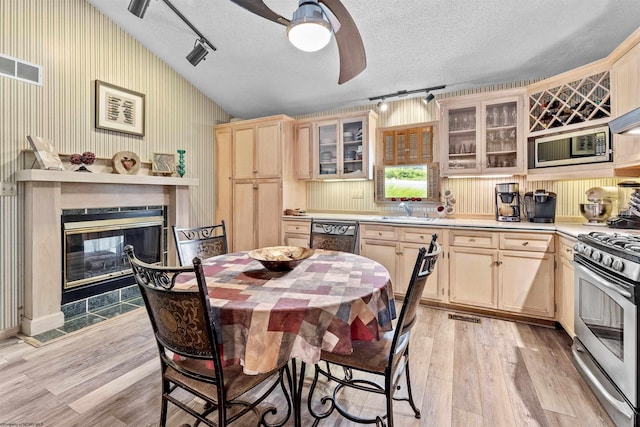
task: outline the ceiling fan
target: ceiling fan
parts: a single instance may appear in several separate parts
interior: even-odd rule
[[[302,50],[311,51],[319,50],[329,42],[333,33],[339,50],[340,70],[338,84],[347,82],[362,72],[366,67],[366,56],[361,36],[351,16],[340,0],[300,0],[298,8],[293,14],[293,18],[289,20],[276,13],[267,6],[263,0],[230,0],[250,12],[287,27],[287,34],[292,44]]]

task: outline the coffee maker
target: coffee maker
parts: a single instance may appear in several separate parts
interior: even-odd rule
[[[540,223],[555,223],[556,202],[557,196],[554,192],[548,192],[543,189],[539,189],[532,192],[527,192],[524,196],[524,202],[526,214],[529,222]]]
[[[518,183],[505,183],[501,184],[497,184],[495,188],[496,220],[506,222],[516,222],[520,221],[520,200],[519,187]]]

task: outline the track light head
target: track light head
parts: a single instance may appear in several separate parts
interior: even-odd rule
[[[381,111],[386,111],[388,107],[388,105],[384,98],[383,98],[376,104],[377,108]]]
[[[149,5],[150,0],[131,0],[128,9],[132,14],[139,18],[143,18]]]
[[[203,40],[196,40],[195,45],[192,51],[187,55],[187,59],[193,66],[197,66],[200,61],[205,59],[205,58],[209,52],[205,46]]]
[[[425,105],[426,105],[430,102],[436,97],[428,91],[426,95],[422,100]]]

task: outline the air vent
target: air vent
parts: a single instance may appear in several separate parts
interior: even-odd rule
[[[457,314],[449,313],[448,316],[449,319],[456,320],[464,321],[474,323],[481,323],[481,319],[477,317],[472,316],[468,316]]]
[[[0,75],[22,81],[42,86],[42,67],[38,65],[29,63],[25,61],[15,58],[3,55],[0,55]]]

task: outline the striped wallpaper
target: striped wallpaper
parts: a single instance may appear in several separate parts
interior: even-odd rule
[[[177,149],[186,149],[186,177],[199,177],[200,186],[191,189],[191,225],[209,224],[213,218],[215,197],[213,158],[214,125],[229,121],[229,115],[85,0],[0,0],[0,53],[43,66],[43,86],[38,86],[0,76],[0,127],[2,134],[2,147],[0,151],[0,181],[13,183],[15,171],[19,169],[20,151],[29,147],[25,136],[36,135],[53,140],[59,153],[93,151],[98,157],[110,159],[117,151],[133,151],[144,161],[148,161],[153,152],[175,153]],[[14,329],[19,325],[23,284],[18,269],[19,230],[17,197],[0,197],[0,331]],[[94,83],[96,79],[146,94],[146,135],[142,137],[95,129],[93,119]]]
[[[579,211],[579,204],[587,201],[585,195],[586,190],[592,187],[615,186],[619,182],[630,178],[527,182],[525,177],[514,177],[506,179],[472,178],[441,179],[441,190],[450,189],[456,197],[456,214],[460,216],[487,215],[495,215],[494,193],[495,184],[501,182],[518,182],[521,193],[542,188],[558,194],[556,215],[559,219],[583,221]],[[341,211],[375,213],[394,211],[399,211],[396,205],[374,203],[374,185],[372,181],[327,182],[317,181],[308,183],[308,192],[307,209],[311,211],[320,211],[324,212]],[[436,103],[432,102],[425,106],[419,97],[389,102],[389,109],[384,112],[379,112],[378,127],[386,127],[439,120],[439,114]],[[449,93],[442,95],[436,95],[436,99],[493,91],[505,90],[532,84],[532,80]],[[376,109],[375,104],[338,110],[302,116],[298,118],[311,118],[372,109]],[[364,192],[364,199],[352,199],[353,192]],[[433,209],[435,205],[425,208],[415,208],[419,211]]]

